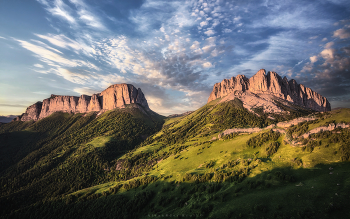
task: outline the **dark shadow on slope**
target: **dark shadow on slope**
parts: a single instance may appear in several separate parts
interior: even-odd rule
[[[55,113],[50,116],[32,124],[25,130],[12,132],[16,127],[4,131],[0,136],[0,140],[7,140],[6,144],[2,144],[0,150],[9,157],[3,160],[3,169],[0,180],[1,203],[9,209],[22,208],[43,199],[50,197],[59,197],[63,194],[70,193],[85,188],[107,182],[118,178],[115,172],[109,171],[113,161],[142,142],[145,135],[153,135],[160,127],[153,123],[147,124],[144,118],[137,118],[125,111],[111,111],[101,115],[96,120],[93,114],[84,116],[64,113]],[[90,141],[99,136],[104,137],[113,137],[101,149],[93,147],[87,151],[85,149]],[[22,125],[22,121],[14,125]]]
[[[239,183],[235,182],[231,183],[226,182],[218,183],[180,183],[160,181],[115,194],[121,188],[111,189],[101,194],[93,194],[71,195],[47,202],[41,202],[12,213],[7,212],[4,218],[16,217],[23,218],[47,217],[54,218],[135,218],[163,217],[167,216],[189,218],[307,218],[349,218],[350,214],[348,207],[350,187],[349,182],[350,178],[349,174],[350,162],[319,165],[311,169],[277,168],[263,173],[251,178],[247,178]]]

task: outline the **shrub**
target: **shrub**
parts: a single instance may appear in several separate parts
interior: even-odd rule
[[[273,142],[271,143],[267,146],[265,150],[266,150],[267,155],[270,156],[277,152],[278,148],[279,148],[280,144],[279,142]]]
[[[270,141],[275,141],[279,138],[281,134],[279,132],[275,132],[272,130],[269,131],[264,133],[262,133],[256,136],[249,139],[246,144],[247,144],[248,147],[252,148],[261,147],[265,142]]]

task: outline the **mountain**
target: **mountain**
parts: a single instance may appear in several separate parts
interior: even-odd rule
[[[265,69],[260,69],[255,75],[248,79],[243,75],[239,75],[230,79],[225,79],[220,83],[215,84],[208,100],[208,103],[218,98],[222,98],[221,102],[238,98],[243,102],[243,106],[249,110],[260,107],[263,108],[264,112],[273,113],[280,113],[284,110],[275,102],[277,101],[285,105],[290,106],[295,105],[310,110],[323,112],[332,110],[330,104],[326,98],[308,88],[301,84],[299,84],[293,79],[289,80],[285,77],[282,79],[276,72],[270,72],[266,73]]]
[[[350,177],[348,173],[350,166],[350,109],[342,109],[323,112],[312,111],[271,94],[266,95],[249,91],[247,96],[255,95],[257,99],[273,102],[284,113],[270,113],[255,107],[247,108],[247,103],[241,96],[229,94],[215,99],[189,114],[178,117],[166,118],[148,111],[136,103],[125,104],[123,108],[115,108],[100,114],[99,110],[86,113],[70,113],[59,111],[36,121],[17,121],[0,125],[0,218],[148,218],[152,217],[213,218],[350,218],[348,207],[350,190]]]
[[[195,111],[189,111],[185,112],[181,114],[172,114],[166,117],[172,118],[176,117],[180,117],[188,115],[192,113],[193,112]]]
[[[0,116],[0,123],[8,123],[12,121],[13,119],[17,117],[18,116],[13,115],[9,115],[7,116]]]
[[[51,97],[47,99],[43,100],[43,102],[38,102],[30,106],[26,110],[26,112],[16,118],[15,121],[28,121],[32,120],[36,121],[40,119],[44,118],[50,115],[55,112],[82,113],[86,113],[96,111],[103,112],[117,108],[125,108],[125,106],[130,104],[134,104],[133,106],[138,108],[146,113],[145,111],[152,113],[152,112],[149,108],[147,101],[141,89],[136,89],[133,85],[129,84],[116,84],[110,86],[105,90],[100,93],[91,95],[93,96],[82,95],[79,97],[73,96],[69,96],[51,95]]]

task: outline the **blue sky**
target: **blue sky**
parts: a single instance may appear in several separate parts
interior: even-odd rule
[[[79,95],[97,93],[116,83],[129,83],[141,88],[145,94],[151,109],[164,115],[194,110],[205,104],[215,83],[242,73],[249,78],[262,68],[292,78],[325,96],[330,100],[332,107],[350,107],[350,0],[287,1],[260,1],[248,0],[244,1],[204,0],[163,1],[157,0],[27,0],[12,0],[0,2],[0,115],[17,115],[23,113],[27,106],[47,98],[52,94],[80,96]]]

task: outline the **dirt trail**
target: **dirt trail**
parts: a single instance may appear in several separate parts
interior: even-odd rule
[[[218,136],[219,139],[226,135],[230,135],[229,134],[241,132],[246,133],[254,133],[273,128],[273,129],[271,130],[276,131],[283,133],[287,133],[285,129],[293,125],[294,125],[298,124],[302,122],[315,120],[318,118],[310,117],[301,117],[288,121],[284,122],[280,122],[276,124],[273,124],[264,128],[240,128],[228,129],[220,133]]]

